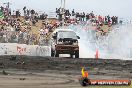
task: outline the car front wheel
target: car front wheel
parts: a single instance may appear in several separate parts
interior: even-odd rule
[[[76,51],[75,54],[75,58],[79,58],[79,51]]]
[[[54,57],[54,52],[55,51],[51,50],[51,57]]]
[[[56,50],[55,57],[59,57],[59,54]]]

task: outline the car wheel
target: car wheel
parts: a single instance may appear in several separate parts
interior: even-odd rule
[[[75,54],[75,58],[79,58],[79,51],[76,51]]]
[[[70,58],[73,58],[73,54],[70,54]]]
[[[54,57],[54,52],[55,51],[51,50],[51,57]]]
[[[59,57],[59,54],[56,50],[55,57]]]

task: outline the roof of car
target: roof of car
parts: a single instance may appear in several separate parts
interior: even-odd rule
[[[56,30],[52,33],[55,33],[59,31],[74,31],[71,29],[54,29]]]

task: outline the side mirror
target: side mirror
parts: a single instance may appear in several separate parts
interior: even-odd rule
[[[78,39],[81,39],[79,38],[81,37],[77,36]]]

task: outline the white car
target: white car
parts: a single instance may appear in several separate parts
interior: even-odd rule
[[[57,29],[53,32],[51,40],[51,56],[54,57],[59,57],[59,54],[70,54],[70,55],[72,58],[74,54],[75,56],[75,58],[79,58],[79,50],[78,39],[80,39],[80,37],[76,35],[76,34],[73,30],[69,29]]]

